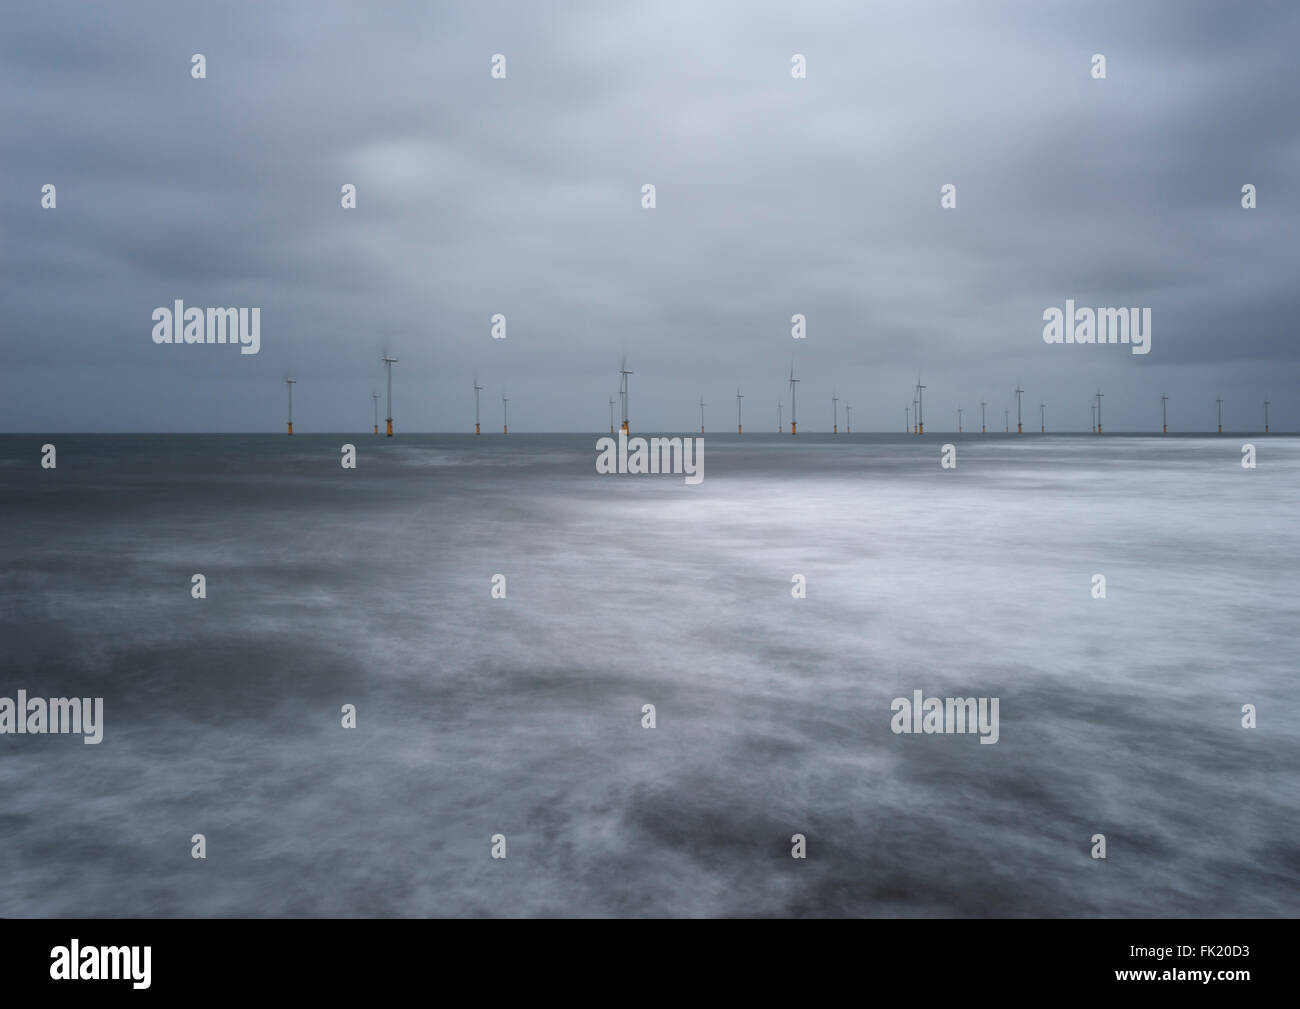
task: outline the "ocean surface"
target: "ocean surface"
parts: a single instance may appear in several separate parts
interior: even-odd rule
[[[0,735],[0,916],[1294,916],[1300,913],[1300,519],[1300,438],[1252,436],[705,435],[705,478],[596,474],[595,435],[3,436],[0,440],[0,695],[104,697],[103,743],[66,735]],[[967,734],[894,734],[891,700],[923,694],[1000,698],[999,742]],[[57,445],[57,469],[40,468],[43,443]],[[356,470],[339,466],[343,442],[357,446]],[[1240,465],[1245,441],[1258,447],[1257,469]],[[944,442],[957,446],[956,469],[939,465]],[[790,857],[794,833],[806,835],[807,859]],[[506,836],[507,858],[490,858],[492,835]],[[206,599],[191,598],[192,574],[206,576]],[[206,859],[191,858],[192,835],[205,835]],[[1106,835],[1107,859],[1090,857],[1097,833]],[[656,705],[656,727],[642,728],[642,705]],[[1093,574],[1106,575],[1106,599],[1093,598]],[[340,725],[345,704],[356,705],[357,728]],[[1256,706],[1257,728],[1242,728],[1244,704]],[[493,575],[505,575],[506,599],[492,598]],[[792,598],[793,575],[806,577],[806,599]]]

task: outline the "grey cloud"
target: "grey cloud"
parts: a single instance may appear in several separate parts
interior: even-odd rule
[[[465,430],[476,370],[493,398],[508,387],[517,430],[599,429],[624,350],[634,368],[638,427],[692,428],[699,395],[722,404],[740,383],[754,405],[785,398],[784,375],[796,358],[811,430],[832,387],[853,403],[856,427],[896,429],[920,368],[936,419],[986,399],[1001,410],[1018,378],[1061,428],[1087,426],[1087,396],[1102,383],[1113,428],[1152,426],[1163,391],[1190,416],[1222,390],[1245,428],[1267,394],[1277,428],[1300,428],[1300,412],[1285,396],[1297,384],[1296,201],[1299,10],[1291,7],[1165,4],[384,4],[135,4],[110,10],[61,3],[12,6],[0,48],[3,336],[0,428],[25,431],[50,421],[49,396],[64,401],[60,424],[99,430],[278,430],[282,379],[292,368],[301,430],[355,429],[366,424],[384,348],[403,358],[395,374],[404,429]],[[190,304],[257,304],[263,308],[263,351],[254,359],[151,345],[149,311],[180,296]],[[1156,323],[1152,354],[1043,345],[1041,311],[1072,296],[1082,305],[1151,305]],[[493,343],[487,321],[497,311],[509,317],[510,339]],[[958,185],[958,210],[939,210],[939,185]],[[808,54],[809,80],[790,79],[791,53]],[[1259,210],[1239,209],[1242,183],[1259,186]],[[357,211],[339,209],[341,183],[359,186]],[[190,53],[208,56],[208,80],[189,79]],[[1091,53],[1108,55],[1108,80],[1089,79]],[[793,312],[809,317],[806,343],[788,337]],[[38,208],[42,183],[58,185],[58,210]],[[641,183],[658,186],[659,209],[639,209]],[[489,56],[507,54],[508,80],[489,79]]]

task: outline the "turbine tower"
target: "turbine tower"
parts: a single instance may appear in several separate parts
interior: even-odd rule
[[[1018,380],[1015,392],[1017,404],[1017,422],[1018,434],[1022,433],[1022,414],[1021,407],[1023,390],[1020,385]]]
[[[1097,423],[1096,428],[1096,433],[1098,434],[1102,433],[1102,413],[1101,408],[1103,395],[1098,388],[1096,395],[1097,405],[1097,410],[1096,419]]]
[[[614,399],[611,393],[609,398],[610,418],[610,424],[609,431],[612,436],[615,432],[614,407]]]
[[[292,437],[293,431],[292,400],[292,387],[297,381],[287,377],[285,380],[288,390],[288,435]]]
[[[1168,397],[1163,393],[1161,397],[1162,409],[1162,433],[1167,434],[1167,417],[1166,406]]]
[[[633,373],[626,369],[626,358],[624,354],[620,367],[621,382],[620,387],[620,394],[622,409],[621,430],[626,434],[630,433],[628,408],[629,404],[629,387],[628,376]]]
[[[911,408],[905,406],[905,430],[907,433],[911,433],[911,419],[910,412]]]
[[[1097,404],[1095,400],[1090,403],[1090,432],[1096,434],[1096,412]]]
[[[1269,434],[1268,408],[1270,404],[1269,400],[1264,400],[1264,432]]]
[[[1040,400],[1040,433],[1045,433],[1045,404]]]
[[[743,398],[738,387],[736,396],[738,413],[738,434],[744,433],[741,421],[741,401]]]
[[[851,404],[846,403],[846,433],[851,434]]]
[[[701,434],[705,434],[705,425],[704,414],[705,402],[701,396],[699,403],[701,419]]]
[[[386,366],[387,376],[387,412],[386,423],[387,427],[386,434],[387,437],[392,437],[393,433],[392,402],[392,390],[391,367],[392,363],[397,363],[398,359],[385,355],[382,359]]]
[[[981,433],[986,433],[985,414],[985,410],[986,402],[982,400],[980,404],[981,408]]]
[[[1004,419],[1005,433],[1009,433],[1009,410],[1004,408]]]
[[[959,433],[962,433],[963,428],[962,419],[963,412],[962,408],[958,407],[957,409],[959,425]]]
[[[371,395],[373,402],[373,434],[379,435],[378,414],[378,405],[380,398],[379,394],[372,391]]]
[[[832,404],[833,402],[833,433],[838,434],[838,398],[833,387]]]
[[[778,404],[778,433],[783,433],[783,403],[779,401]]]
[[[477,383],[477,375],[474,375],[473,388],[475,392],[475,435],[481,434],[480,425],[480,392],[484,389]]]
[[[1223,401],[1221,395],[1216,400],[1218,411],[1218,433],[1222,434],[1222,418],[1221,405]]]
[[[790,377],[789,381],[792,401],[792,436],[797,435],[796,404],[796,399],[797,385],[800,380],[795,379],[793,373],[793,365],[791,365]]]
[[[502,396],[503,410],[503,434],[508,435],[508,398],[503,392]]]
[[[924,434],[923,406],[923,392],[927,387],[921,384],[918,377],[916,407],[917,434]]]

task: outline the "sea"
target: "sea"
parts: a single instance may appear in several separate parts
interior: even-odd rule
[[[0,436],[0,696],[103,698],[102,742],[71,734],[0,733],[0,916],[321,917],[1080,917],[1295,916],[1300,913],[1299,437],[1283,436],[704,434],[704,477],[597,473],[594,434],[422,435],[398,434]],[[922,697],[998,699],[997,742],[970,732],[896,732],[895,702]]]

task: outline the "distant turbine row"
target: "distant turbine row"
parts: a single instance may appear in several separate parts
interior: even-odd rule
[[[928,387],[922,383],[918,374],[911,405],[905,407],[905,432],[924,434],[924,392]],[[619,367],[619,398],[621,406],[620,431],[629,434],[629,378],[632,374],[624,355]],[[386,354],[381,359],[386,368],[387,397],[386,436],[393,436],[392,385],[392,365],[399,360]],[[798,383],[792,362],[788,378],[791,434],[797,435],[796,396]],[[1104,395],[1099,388],[1090,400],[1091,432],[1102,434],[1102,402]],[[475,373],[473,384],[475,412],[474,433],[480,435],[480,394],[484,389]],[[293,435],[293,387],[298,381],[286,375],[288,406],[287,434]],[[1017,379],[1013,394],[1016,400],[1017,433],[1023,433],[1022,400],[1024,391]],[[832,392],[832,433],[838,434],[838,415],[840,399],[834,386]],[[743,434],[742,402],[745,397],[738,386],[735,397],[737,408],[737,434]],[[379,435],[379,393],[371,391],[374,413],[373,433]],[[503,434],[509,434],[508,397],[502,392]],[[1163,434],[1167,432],[1167,394],[1160,395]],[[852,432],[852,406],[845,400],[846,433]],[[784,433],[784,402],[778,401],[778,433]],[[1221,395],[1216,398],[1218,433],[1223,433]],[[610,434],[615,433],[614,397],[609,396]],[[957,433],[964,433],[964,408],[957,406]],[[1269,400],[1263,400],[1264,433],[1269,433]],[[701,434],[705,432],[705,402],[702,395],[699,402]],[[981,433],[986,433],[986,401],[980,401]],[[1045,403],[1040,401],[1040,433],[1046,433]],[[1004,430],[1010,433],[1009,409],[1004,409]]]

